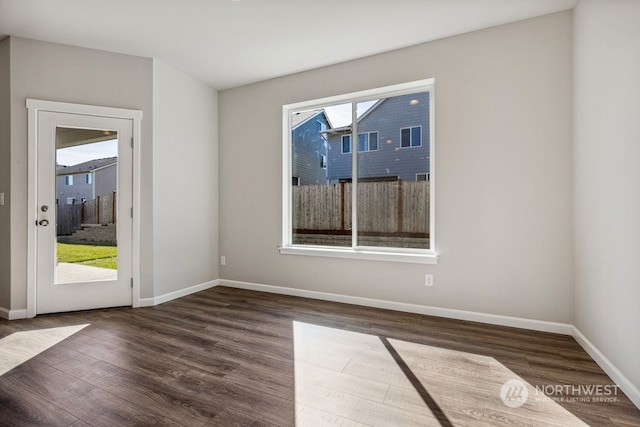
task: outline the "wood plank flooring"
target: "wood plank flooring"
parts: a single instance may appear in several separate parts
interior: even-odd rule
[[[15,344],[31,331],[85,325],[37,355],[0,375],[0,426],[110,426],[133,425],[184,426],[530,426],[549,425],[640,426],[640,412],[571,337],[314,300],[221,287],[217,287],[167,303],[142,309],[113,309],[41,316],[23,321],[0,321],[0,358],[19,352]],[[505,392],[522,406],[510,407],[501,398]],[[518,380],[525,388],[502,388],[509,380]],[[2,353],[4,337],[11,343],[11,352]],[[574,386],[556,394],[554,387]],[[605,390],[618,394],[603,396]],[[44,342],[40,331],[37,341]]]

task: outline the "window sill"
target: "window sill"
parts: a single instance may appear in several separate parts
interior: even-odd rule
[[[427,251],[421,252],[390,252],[360,249],[314,246],[284,246],[279,248],[280,254],[287,255],[313,256],[364,260],[428,264],[437,264],[437,255]]]

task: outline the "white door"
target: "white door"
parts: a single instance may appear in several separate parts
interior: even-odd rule
[[[132,206],[133,152],[132,147],[133,121],[128,119],[44,111],[37,113],[36,160],[36,217],[35,308],[36,314],[132,305]]]

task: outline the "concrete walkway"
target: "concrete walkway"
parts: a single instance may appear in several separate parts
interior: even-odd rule
[[[117,270],[83,265],[82,264],[68,263],[59,263],[56,270],[56,283],[64,283],[85,282],[94,281],[117,280]]]

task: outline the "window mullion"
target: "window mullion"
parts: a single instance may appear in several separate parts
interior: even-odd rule
[[[358,246],[358,179],[358,141],[357,107],[357,102],[352,102],[352,179],[352,210],[351,208],[352,216],[351,220],[352,226],[352,247],[354,248]]]

